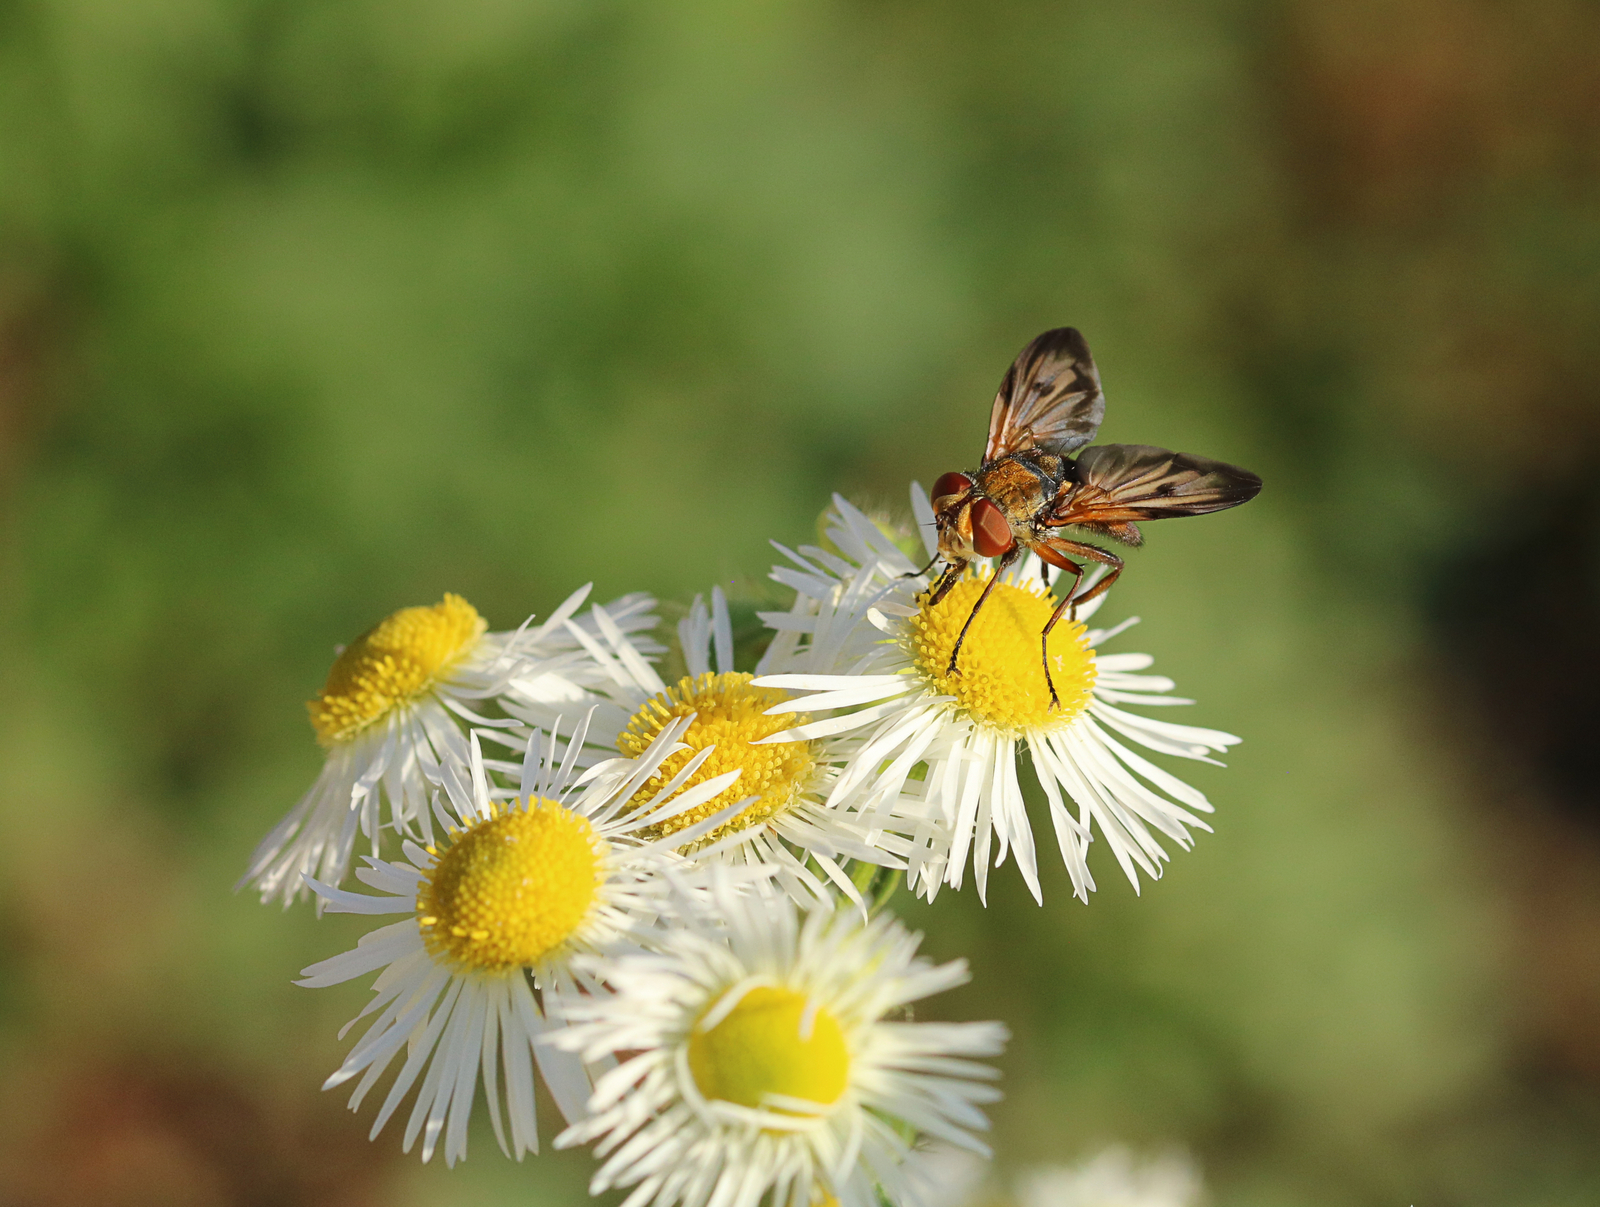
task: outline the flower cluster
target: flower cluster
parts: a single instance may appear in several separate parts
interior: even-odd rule
[[[542,1080],[559,1113],[555,1146],[592,1145],[600,1163],[592,1190],[628,1189],[627,1207],[863,1207],[928,1201],[932,1154],[959,1149],[986,1157],[984,1104],[998,1097],[989,1065],[1007,1038],[1000,1023],[911,1022],[910,1005],[967,979],[964,961],[934,966],[884,905],[901,881],[928,898],[971,877],[982,897],[990,870],[1011,854],[1030,892],[1043,898],[1022,765],[1026,762],[1076,894],[1089,899],[1089,846],[1100,838],[1136,888],[1205,825],[1206,797],[1135,749],[1206,761],[1238,739],[1132,710],[1181,703],[1144,654],[1102,652],[1128,626],[1089,628],[1104,594],[1039,637],[1057,602],[1044,567],[1030,557],[994,569],[980,562],[938,599],[912,550],[935,555],[930,501],[912,487],[920,538],[901,535],[837,497],[824,518],[822,544],[786,550],[771,578],[794,593],[788,610],[760,613],[765,647],[746,663],[721,589],[696,599],[674,635],[684,674],[665,680],[653,599],[635,594],[601,605],[580,588],[544,621],[497,633],[460,597],[398,611],[342,649],[309,712],[326,761],[313,787],[257,848],[243,882],[286,907],[309,893],[320,910],[391,916],[350,950],[307,968],[300,983],[314,988],[376,973],[360,1036],[324,1088],[353,1082],[352,1110],[385,1081],[371,1134],[404,1113],[403,1147],[453,1163],[465,1155],[479,1083],[497,1144],[515,1158],[540,1147],[534,1083]]]

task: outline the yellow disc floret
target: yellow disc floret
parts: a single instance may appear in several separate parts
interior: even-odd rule
[[[1062,617],[1050,634],[1048,649],[1050,672],[1060,703],[1053,708],[1042,665],[1040,635],[1058,601],[1040,585],[997,584],[967,632],[954,674],[947,673],[957,637],[988,582],[986,577],[971,576],[957,583],[937,605],[930,605],[924,596],[918,615],[911,620],[910,650],[922,675],[937,692],[950,695],[979,722],[1011,734],[1063,724],[1077,718],[1089,704],[1097,672],[1083,624]]]
[[[472,647],[487,628],[485,620],[461,597],[447,593],[439,605],[402,608],[351,643],[339,654],[319,695],[307,705],[320,742],[329,747],[351,738],[396,707],[424,693]]]
[[[593,908],[602,876],[601,861],[605,848],[587,819],[551,801],[536,800],[526,809],[517,804],[456,834],[418,890],[418,922],[427,949],[436,958],[462,970],[491,972],[534,965],[571,938]]]
[[[705,838],[705,842],[771,818],[790,806],[809,782],[816,765],[811,742],[802,741],[752,745],[755,741],[809,721],[806,715],[786,714],[767,716],[765,711],[789,698],[783,690],[751,687],[752,675],[742,673],[708,674],[686,679],[646,702],[617,739],[622,754],[637,758],[671,719],[692,715],[697,718],[678,740],[690,748],[670,756],[632,799],[635,809],[645,803],[700,750],[715,745],[715,751],[684,785],[685,789],[732,770],[741,770],[740,778],[727,790],[702,805],[662,821],[655,830],[667,837],[746,797],[758,797],[754,803]]]
[[[788,989],[757,987],[746,992],[737,1005],[712,1028],[702,1030],[698,1023],[689,1036],[688,1064],[696,1086],[706,1100],[718,1099],[753,1108],[764,1106],[770,1093],[830,1106],[840,1098],[848,1084],[850,1057],[841,1027],[831,1013],[810,1003],[805,995]]]

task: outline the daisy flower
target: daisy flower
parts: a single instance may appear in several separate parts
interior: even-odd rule
[[[400,609],[338,652],[324,687],[308,705],[312,726],[327,755],[320,775],[299,802],[259,845],[239,886],[254,885],[264,902],[277,897],[287,906],[304,893],[303,874],[337,885],[347,875],[358,829],[378,855],[383,823],[404,836],[431,841],[428,789],[446,760],[467,761],[463,722],[491,728],[501,723],[477,715],[484,702],[512,689],[522,697],[561,698],[576,695],[598,674],[574,634],[584,629],[570,620],[589,592],[587,585],[569,597],[541,627],[488,634],[486,622],[465,599],[448,593],[438,605]],[[633,595],[613,603],[607,623],[624,632],[655,624],[649,596]],[[382,799],[389,800],[389,822],[381,823]]]
[[[677,747],[684,724],[670,725],[640,759],[579,773],[571,754],[582,744],[580,733],[560,763],[545,755],[538,734],[529,743],[522,775],[524,795],[508,803],[494,800],[475,738],[467,769],[447,762],[441,780],[459,827],[438,807],[448,835],[437,847],[405,842],[403,862],[369,857],[355,875],[380,895],[355,893],[307,880],[329,911],[407,917],[366,934],[355,949],[307,968],[299,985],[321,988],[379,970],[373,999],[356,1019],[377,1015],[324,1090],[360,1077],[349,1104],[354,1111],[401,1052],[406,1057],[379,1110],[370,1135],[375,1138],[411,1089],[421,1083],[403,1137],[405,1152],[422,1136],[422,1160],[428,1161],[442,1137],[447,1165],[465,1155],[468,1123],[481,1067],[492,1125],[502,1150],[517,1156],[538,1148],[533,1091],[534,1063],[564,1116],[577,1118],[592,1088],[581,1060],[534,1042],[552,1025],[536,994],[595,992],[600,987],[574,958],[625,943],[656,917],[666,903],[663,869],[684,864],[664,842],[639,837],[643,825],[698,806],[727,788],[737,771],[687,789],[683,775],[661,787],[641,814],[623,808]],[[678,909],[696,906],[693,887],[674,890]],[[718,823],[714,816],[689,834],[698,834]]]
[[[980,895],[986,892],[987,870],[1012,852],[1034,898],[1041,899],[1032,829],[1024,806],[1017,756],[1026,748],[1077,896],[1085,900],[1095,886],[1085,857],[1097,828],[1137,892],[1139,870],[1155,879],[1167,855],[1152,830],[1188,848],[1191,828],[1210,829],[1193,811],[1213,811],[1203,794],[1154,764],[1129,745],[1205,762],[1240,739],[1226,733],[1154,719],[1123,708],[1192,703],[1169,695],[1172,680],[1137,674],[1154,662],[1148,654],[1100,652],[1137,618],[1107,630],[1086,628],[1102,600],[1085,605],[1077,622],[1062,618],[1049,637],[1048,654],[1061,703],[1053,706],[1041,665],[1040,634],[1055,605],[1038,560],[1029,554],[1004,573],[964,640],[956,673],[947,673],[952,649],[992,571],[979,566],[935,605],[927,600],[928,579],[872,521],[837,496],[828,534],[841,553],[809,548],[788,555],[795,567],[779,567],[773,577],[795,587],[800,597],[790,611],[767,619],[793,633],[784,660],[752,685],[796,693],[771,712],[834,715],[801,721],[765,740],[776,742],[849,736],[848,753],[826,803],[853,810],[869,826],[879,802],[917,793],[929,815],[945,822],[949,845],[933,840],[911,857],[911,881],[931,899],[941,882],[959,888],[969,856]],[[936,547],[927,496],[915,485],[911,495],[930,558]]]
[[[860,906],[864,901],[842,861],[849,860],[900,869],[910,853],[937,841],[938,824],[919,809],[911,813],[891,794],[883,794],[869,826],[829,804],[840,770],[833,742],[803,737],[775,742],[773,735],[794,725],[795,717],[772,715],[771,710],[791,698],[785,690],[753,685],[755,675],[735,670],[731,620],[723,591],[713,588],[710,609],[700,596],[678,628],[688,674],[672,685],[665,684],[631,638],[596,607],[594,629],[570,631],[606,676],[580,695],[557,701],[507,697],[505,711],[535,728],[547,728],[557,710],[592,709],[587,758],[640,757],[665,726],[688,719],[679,739],[685,749],[664,761],[656,777],[641,787],[637,804],[704,751],[712,751],[689,781],[691,785],[735,770],[741,773],[736,785],[721,796],[656,825],[654,833],[667,840],[729,806],[736,795],[753,798],[748,806],[697,842],[713,845],[732,832],[747,832],[747,840],[724,857],[774,867],[781,884],[802,904],[826,895],[826,879]],[[696,854],[695,845],[678,835],[685,853]]]
[[[1076,1166],[1046,1166],[1031,1170],[1018,1179],[1016,1197],[1021,1207],[1198,1207],[1205,1197],[1199,1169],[1187,1155],[1177,1150],[1147,1161],[1138,1161],[1128,1149],[1115,1145]]]
[[[800,918],[792,899],[755,893],[739,896],[714,877],[710,887],[721,929],[694,918],[657,936],[650,951],[585,964],[615,992],[562,1003],[571,1025],[548,1041],[591,1062],[620,1058],[621,1063],[598,1077],[588,1116],[557,1136],[558,1148],[594,1141],[601,1164],[590,1191],[633,1186],[623,1207],[808,1207],[832,1201],[847,1207],[876,1207],[878,1186],[897,1204],[914,1192],[906,1165],[919,1159],[910,1137],[919,1134],[988,1155],[975,1134],[988,1126],[977,1104],[996,1100],[992,1069],[971,1059],[999,1054],[1007,1036],[999,1023],[944,1024],[885,1021],[911,1003],[968,979],[963,960],[937,967],[914,955],[920,939],[887,914],[865,921],[858,910],[819,904]]]

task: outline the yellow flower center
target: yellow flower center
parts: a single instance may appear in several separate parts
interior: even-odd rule
[[[751,687],[752,675],[742,673],[708,674],[686,679],[646,702],[618,736],[618,748],[628,757],[638,757],[666,724],[676,717],[693,715],[697,718],[679,740],[689,748],[667,758],[634,797],[630,807],[641,807],[701,749],[715,745],[715,751],[683,786],[683,790],[731,770],[741,770],[738,781],[710,801],[660,822],[654,829],[667,837],[748,796],[758,800],[701,840],[706,842],[771,818],[790,806],[807,784],[816,766],[812,743],[805,741],[752,745],[757,740],[807,722],[810,718],[800,714],[764,715],[766,710],[789,698],[783,690]]]
[[[695,1028],[689,1038],[688,1063],[697,1088],[706,1100],[720,1099],[753,1108],[764,1106],[768,1093],[803,1099],[828,1107],[838,1100],[848,1085],[850,1058],[842,1031],[834,1016],[825,1009],[811,1008],[805,995],[786,989],[760,987],[749,990],[735,1007],[710,1030]]]
[[[1040,636],[1058,601],[1039,584],[997,584],[967,632],[954,674],[947,673],[956,640],[987,584],[987,577],[971,576],[956,584],[938,605],[930,605],[924,595],[918,615],[911,620],[910,648],[920,672],[936,691],[953,696],[978,721],[1010,734],[1062,724],[1079,716],[1089,704],[1097,672],[1084,625],[1062,617],[1050,634],[1048,645],[1050,673],[1060,702],[1053,708],[1042,665]]]
[[[606,846],[585,818],[552,801],[538,799],[525,809],[515,805],[458,833],[420,887],[417,904],[419,926],[427,949],[434,957],[464,970],[491,972],[535,964],[571,938],[593,906],[602,877],[600,862]]]
[[[329,747],[350,739],[395,707],[424,693],[473,646],[486,629],[486,621],[461,597],[447,593],[440,604],[399,609],[340,652],[319,695],[307,705],[321,745]]]

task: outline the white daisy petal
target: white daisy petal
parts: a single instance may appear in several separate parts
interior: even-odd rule
[[[1193,1160],[1181,1151],[1172,1151],[1148,1160],[1141,1160],[1123,1146],[1113,1146],[1076,1165],[1035,1166],[1017,1179],[1015,1198],[1020,1207],[1161,1207],[1198,1207],[1206,1198],[1201,1175]]]
[[[915,521],[928,558],[932,559],[938,551],[937,523],[928,494],[919,482],[912,482],[910,490],[911,504]]]
[[[717,671],[724,674],[731,673],[735,670],[731,621],[726,598],[720,586],[712,588],[713,616],[712,634],[715,639]]]
[[[710,643],[710,616],[703,597],[697,594],[685,619],[679,622],[678,628],[680,647],[684,653],[688,674],[693,678],[713,672],[705,655]]]

